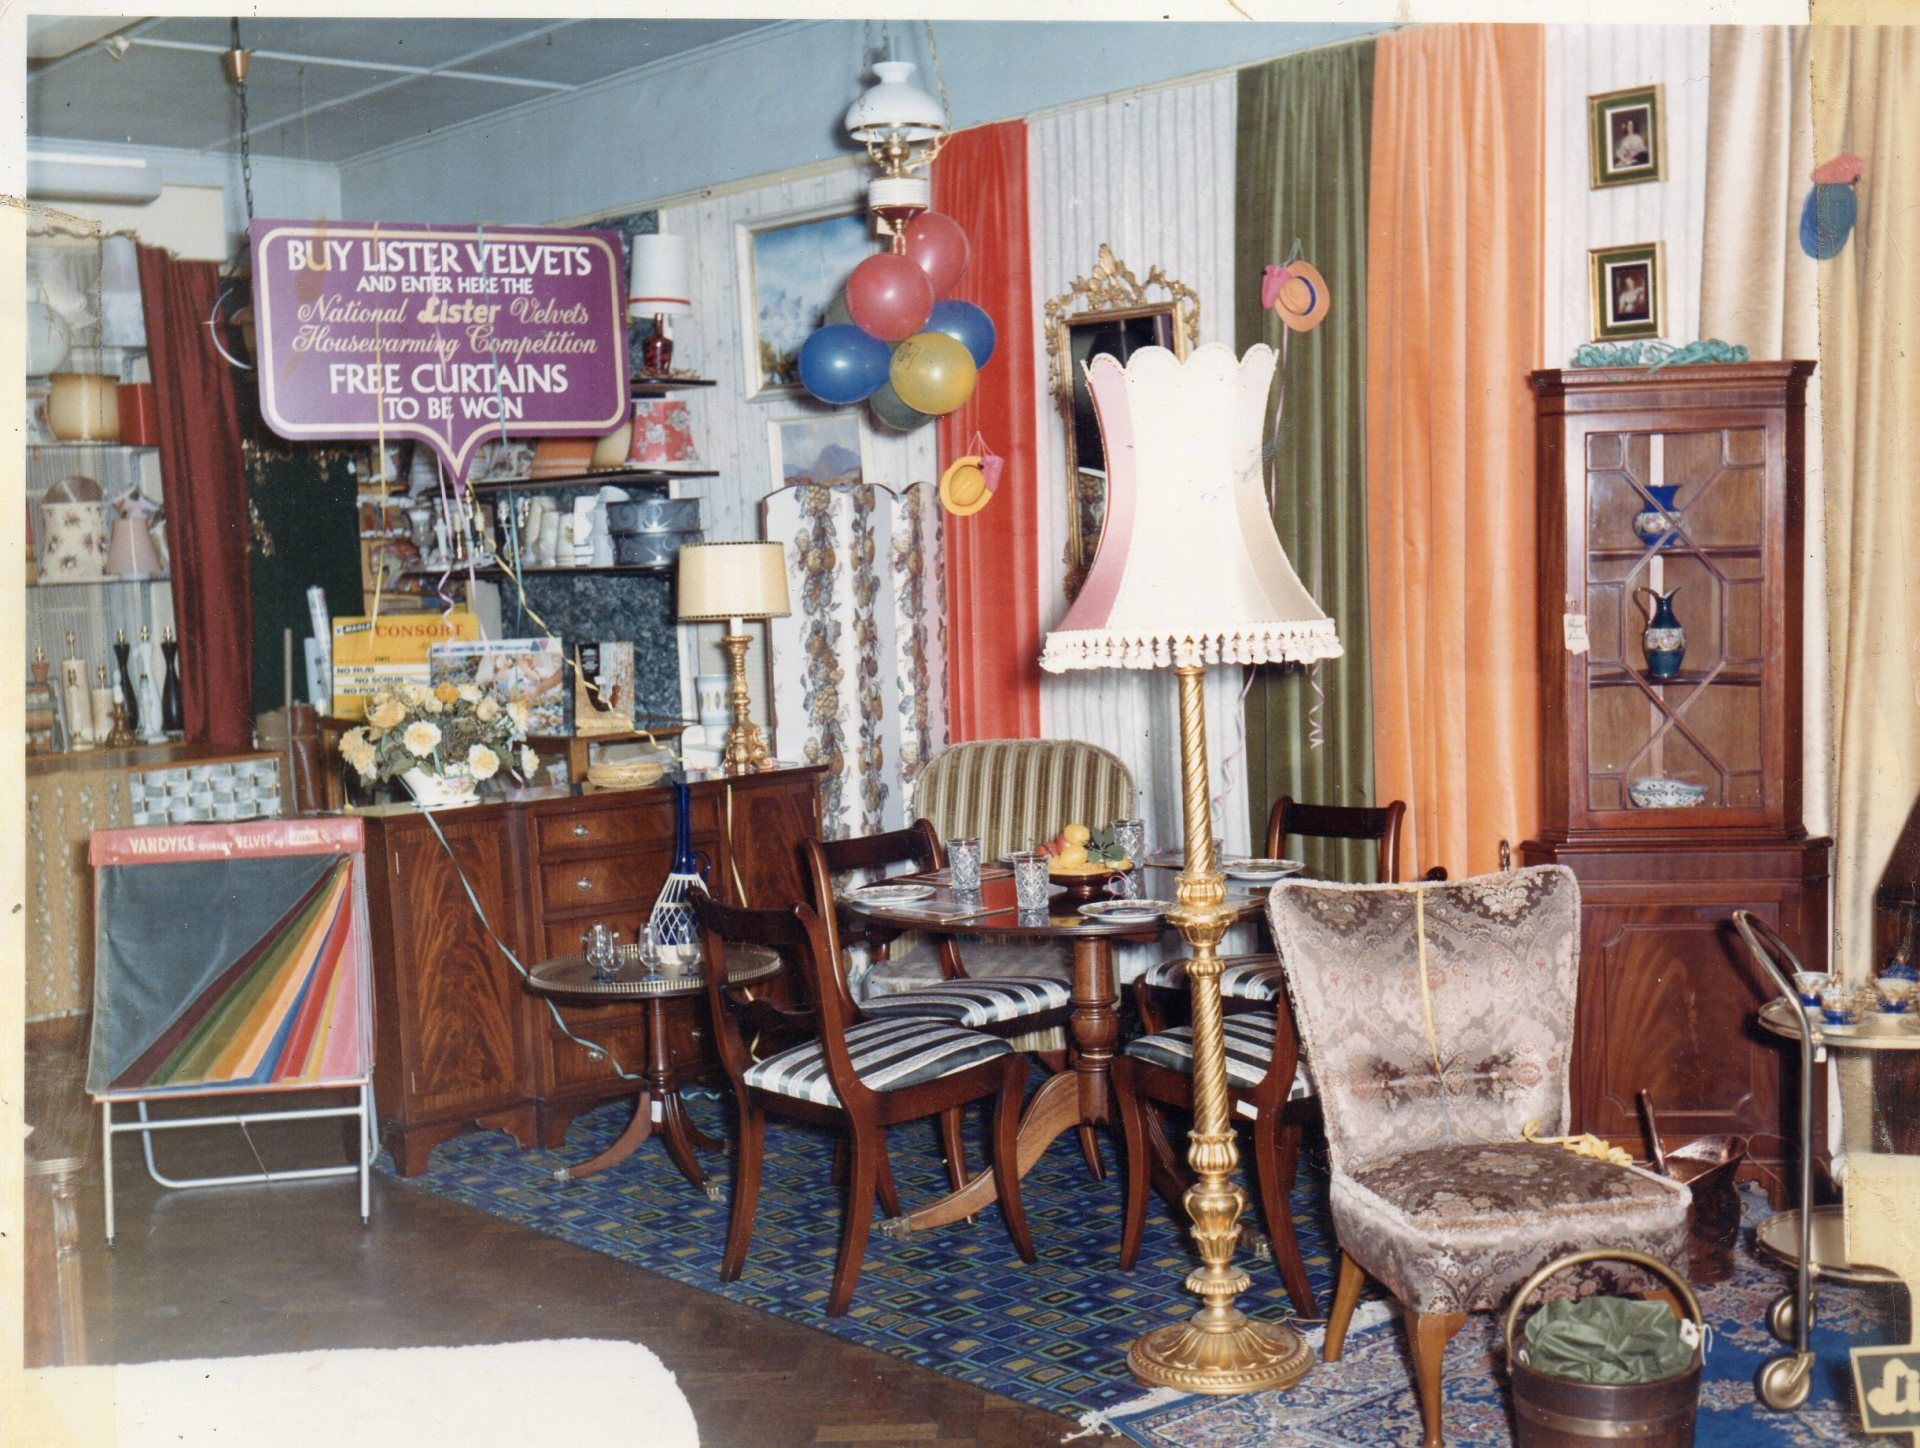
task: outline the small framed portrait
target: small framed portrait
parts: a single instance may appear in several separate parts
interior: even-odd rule
[[[1589,96],[1591,188],[1596,189],[1664,180],[1663,86],[1653,85]]]
[[[1662,247],[1657,242],[1590,250],[1590,289],[1594,340],[1605,341],[1658,337],[1663,330]]]

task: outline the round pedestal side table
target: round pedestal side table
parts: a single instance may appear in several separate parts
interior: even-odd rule
[[[591,1176],[630,1157],[654,1132],[656,1107],[660,1132],[669,1155],[689,1182],[717,1201],[721,1192],[697,1162],[695,1147],[716,1151],[722,1144],[704,1134],[688,1119],[678,1091],[679,1081],[667,1042],[666,1003],[705,992],[704,966],[699,961],[649,968],[635,945],[618,946],[613,970],[598,972],[582,953],[569,954],[538,964],[529,973],[526,987],[537,994],[603,1003],[612,1000],[644,1000],[648,1005],[647,1056],[633,1120],[610,1146],[584,1163],[555,1170],[555,1179],[562,1182]],[[728,980],[736,986],[751,985],[777,976],[783,967],[777,953],[755,947],[735,947],[728,951]]]

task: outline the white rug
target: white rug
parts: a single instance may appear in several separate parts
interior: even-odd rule
[[[567,1442],[601,1448],[696,1448],[698,1437],[692,1410],[668,1369],[645,1347],[631,1342],[575,1339],[474,1346],[330,1351],[112,1366],[42,1369],[27,1374],[11,1420],[29,1436],[0,1433],[7,1442],[45,1444],[112,1444],[117,1448],[339,1448],[343,1445],[408,1444],[415,1448],[526,1448],[533,1444]]]

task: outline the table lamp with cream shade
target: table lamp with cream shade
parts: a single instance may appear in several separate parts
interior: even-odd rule
[[[692,313],[688,243],[686,237],[664,234],[640,234],[632,237],[628,300],[629,316],[652,316],[654,333],[642,343],[642,365],[645,376],[662,377],[670,372],[673,344],[665,318]]]
[[[783,617],[791,612],[783,545],[777,542],[728,542],[685,546],[678,553],[678,619],[683,622],[725,621],[729,631],[720,641],[728,656],[732,718],[723,753],[724,770],[736,774],[770,767],[771,759],[762,732],[751,718],[745,659],[751,640],[744,627],[744,620]]]
[[[1186,1279],[1206,1305],[1189,1320],[1155,1329],[1132,1343],[1128,1366],[1143,1381],[1188,1392],[1232,1393],[1289,1387],[1311,1366],[1308,1349],[1291,1327],[1249,1320],[1233,1303],[1251,1280],[1231,1263],[1247,1199],[1231,1176],[1238,1159],[1229,1113],[1217,946],[1232,920],[1214,848],[1202,681],[1207,665],[1310,662],[1342,653],[1334,625],[1300,583],[1275,532],[1263,484],[1262,449],[1268,434],[1267,404],[1277,353],[1262,343],[1238,360],[1222,345],[1203,346],[1183,361],[1166,348],[1142,348],[1123,366],[1112,356],[1096,356],[1086,368],[1108,466],[1106,518],[1082,592],[1044,643],[1041,667],[1056,672],[1074,669],[1172,667],[1178,679],[1185,857],[1170,918],[1186,942],[1192,1007],[1194,1120],[1188,1157],[1198,1179],[1185,1198],[1203,1265]]]

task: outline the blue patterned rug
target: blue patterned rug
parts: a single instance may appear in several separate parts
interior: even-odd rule
[[[503,1134],[472,1132],[436,1148],[427,1174],[401,1181],[685,1283],[1070,1417],[1092,1415],[1153,1448],[1264,1442],[1310,1445],[1379,1445],[1418,1442],[1417,1416],[1398,1326],[1384,1320],[1384,1304],[1364,1304],[1341,1365],[1320,1365],[1292,1392],[1233,1399],[1146,1400],[1125,1368],[1125,1347],[1144,1329],[1188,1315],[1197,1305],[1180,1284],[1197,1259],[1158,1201],[1150,1210],[1140,1263],[1132,1274],[1116,1270],[1122,1194],[1110,1143],[1106,1183],[1090,1181],[1071,1134],[1059,1140],[1023,1181],[1025,1206],[1040,1260],[1029,1268],[1018,1260],[992,1207],[977,1222],[899,1240],[873,1234],[851,1310],[839,1320],[823,1316],[838,1241],[840,1191],[831,1184],[832,1137],[805,1125],[770,1119],[757,1224],[742,1277],[730,1285],[717,1281],[728,1209],[687,1184],[655,1141],[613,1170],[582,1182],[556,1183],[553,1169],[585,1158],[609,1144],[629,1118],[630,1106],[614,1102],[578,1119],[562,1152],[521,1151]],[[1785,1276],[1743,1256],[1739,1274],[1704,1297],[1714,1331],[1698,1441],[1706,1448],[1852,1441],[1845,1347],[1889,1326],[1901,1304],[1883,1291],[1828,1290],[1822,1297],[1816,1337],[1823,1359],[1813,1401],[1797,1415],[1767,1415],[1752,1402],[1752,1373],[1773,1348],[1761,1320]],[[1449,1348],[1447,1427],[1451,1445],[1510,1443],[1493,1319],[1476,1317]],[[947,1187],[932,1128],[894,1128],[891,1153],[901,1198],[910,1207],[939,1196]],[[1304,1169],[1295,1199],[1296,1227],[1316,1292],[1323,1303],[1331,1292],[1330,1226],[1325,1219],[1324,1177]],[[1270,1263],[1254,1260],[1246,1309],[1270,1321],[1291,1316],[1284,1290]],[[697,1123],[714,1135],[731,1134],[722,1101],[696,1098],[689,1103]],[[986,1159],[984,1114],[970,1121],[970,1163]],[[731,1172],[728,1153],[713,1153],[702,1162],[724,1188]]]

